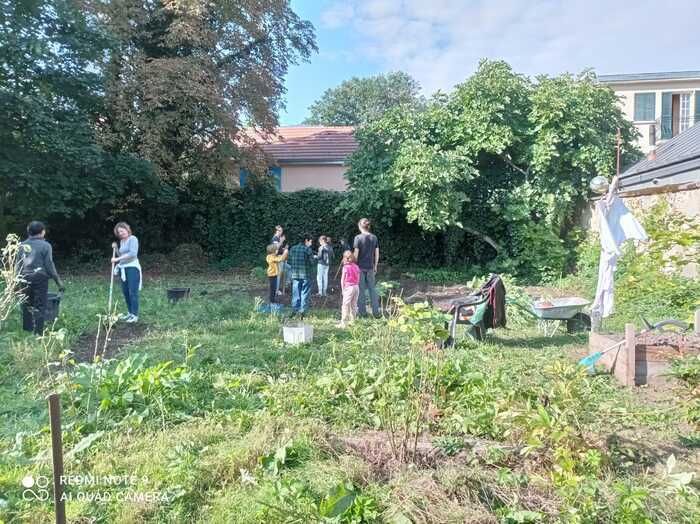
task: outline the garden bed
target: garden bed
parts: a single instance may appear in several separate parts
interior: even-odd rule
[[[73,359],[77,362],[92,362],[97,348],[97,356],[103,359],[107,359],[112,358],[119,354],[125,346],[136,342],[142,339],[148,327],[142,323],[117,323],[113,327],[109,334],[109,339],[105,340],[106,334],[105,330],[87,332],[80,335],[71,349],[73,353]]]
[[[611,334],[591,333],[589,340],[589,355],[601,351],[627,338],[628,340],[615,349],[603,355],[599,362],[605,369],[613,374],[619,382],[625,385],[640,385],[667,386],[672,382],[668,375],[672,362],[689,354],[700,354],[700,336],[691,334],[669,333],[648,333],[636,335],[632,332],[626,337],[620,334]],[[634,348],[630,344],[630,340],[634,340]]]

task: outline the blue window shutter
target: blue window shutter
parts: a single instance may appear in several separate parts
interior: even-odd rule
[[[281,191],[281,178],[282,172],[281,167],[277,166],[275,167],[271,167],[269,170],[269,174],[274,177],[274,181],[275,187],[277,191]]]
[[[241,188],[245,187],[246,185],[249,174],[245,169],[240,169],[239,172],[239,184]]]
[[[634,96],[634,121],[651,121],[655,119],[655,105],[656,93],[636,93]]]
[[[694,122],[693,120],[694,125],[696,125],[700,124],[700,90],[696,91],[695,90],[694,97],[695,106],[694,111]]]
[[[668,139],[672,138],[672,93],[666,93],[662,93],[661,129],[661,139]]]

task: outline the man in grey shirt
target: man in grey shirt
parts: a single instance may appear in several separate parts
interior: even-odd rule
[[[377,237],[370,232],[370,221],[366,218],[362,218],[357,225],[361,233],[355,236],[353,245],[355,258],[360,269],[359,293],[358,310],[359,316],[366,316],[366,295],[368,291],[373,315],[376,317],[380,315],[379,299],[376,290],[375,276],[377,271],[379,259],[379,245]]]
[[[20,244],[19,272],[24,282],[23,293],[24,297],[23,308],[23,329],[39,335],[43,334],[45,314],[48,297],[48,283],[51,278],[55,281],[60,291],[64,292],[64,286],[56,270],[52,257],[52,247],[45,239],[45,227],[43,223],[34,220],[27,227],[28,238]]]

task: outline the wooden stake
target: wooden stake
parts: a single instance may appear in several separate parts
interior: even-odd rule
[[[620,174],[621,165],[620,167],[621,151],[621,145],[622,141],[621,132],[620,128],[617,128],[617,132],[616,136],[617,142],[617,152],[616,150],[617,162],[616,171],[618,178]]]
[[[695,310],[694,321],[694,329],[695,335],[700,336],[700,309]]]
[[[627,386],[635,386],[636,366],[636,347],[635,326],[631,323],[625,324],[625,339],[626,371],[626,379],[625,381]]]
[[[49,395],[48,400],[50,424],[52,447],[53,479],[54,491],[55,520],[56,524],[66,524],[65,503],[63,499],[63,486],[62,479],[64,474],[63,463],[61,426],[61,418],[60,397],[56,393]]]

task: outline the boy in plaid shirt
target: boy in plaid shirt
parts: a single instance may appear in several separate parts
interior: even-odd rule
[[[292,317],[299,313],[302,319],[308,309],[309,298],[311,286],[310,280],[310,276],[313,270],[313,263],[317,258],[313,253],[311,246],[313,241],[311,235],[305,234],[300,242],[294,246],[289,251],[288,262],[291,268],[290,273],[290,277],[292,281]]]

